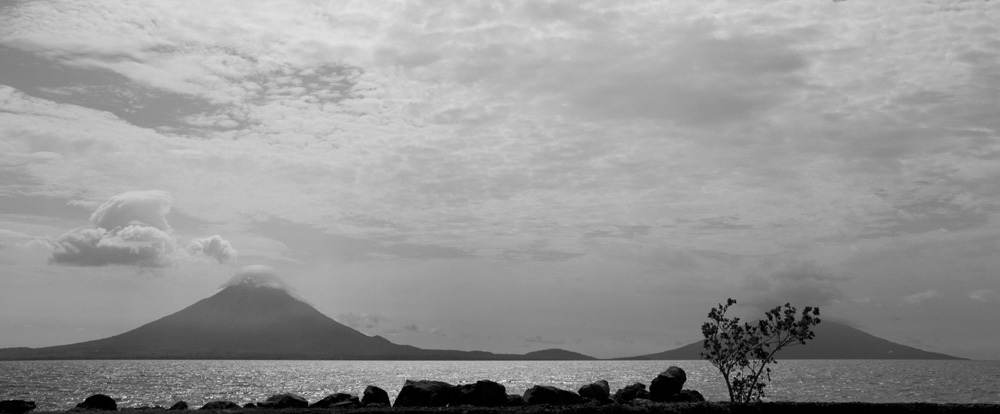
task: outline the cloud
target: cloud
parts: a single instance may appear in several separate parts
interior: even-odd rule
[[[160,268],[175,265],[180,259],[177,240],[166,219],[174,199],[165,191],[150,190],[125,192],[112,197],[96,209],[90,218],[92,226],[79,228],[68,232],[49,242],[53,250],[49,263],[77,266],[132,265],[142,268]],[[192,255],[204,255],[225,263],[236,259],[237,251],[226,241],[217,235],[193,240],[186,250]]]
[[[288,291],[290,288],[278,275],[276,269],[270,266],[257,264],[245,266],[239,269],[230,280],[220,286],[220,289],[232,286],[241,285],[247,285],[253,287],[265,287],[279,289]]]
[[[352,328],[359,329],[375,329],[379,327],[381,323],[385,321],[384,317],[378,314],[373,314],[363,313],[359,314],[353,313],[344,313],[338,315],[337,320],[342,323]],[[408,325],[406,330],[411,330]]]
[[[747,279],[748,288],[763,292],[745,303],[762,310],[766,310],[785,303],[790,303],[796,306],[828,306],[841,299],[845,296],[836,283],[847,281],[847,277],[836,275],[811,262],[801,262],[789,266],[767,277],[752,276]]]
[[[995,290],[991,289],[979,289],[977,290],[973,290],[968,293],[969,298],[976,301],[985,302],[989,302],[997,299],[998,296]]]
[[[238,252],[230,243],[217,234],[209,237],[192,240],[186,249],[188,253],[195,256],[202,255],[215,259],[220,263],[228,263],[235,262],[238,256]]]
[[[137,225],[130,225],[109,230],[101,228],[84,228],[75,230],[65,234],[54,241],[55,250],[51,258],[51,263],[80,266],[133,265],[140,267],[166,267],[174,264],[172,255],[176,250],[176,241],[171,235],[153,227]]]
[[[0,249],[9,247],[34,245],[38,242],[36,237],[21,232],[0,228]],[[42,242],[41,245],[46,248],[48,248],[47,243]]]
[[[10,230],[0,228],[0,240],[5,239],[29,239],[34,238],[27,234],[21,232]]]
[[[928,289],[928,290],[910,295],[903,298],[903,301],[910,304],[919,305],[927,302],[934,299],[940,298],[940,294],[936,290]]]
[[[97,208],[90,218],[95,227],[109,229],[132,225],[140,225],[152,227],[167,232],[172,231],[166,220],[165,216],[169,213],[173,200],[169,193],[162,191],[153,190],[149,191],[131,191],[114,196]]]

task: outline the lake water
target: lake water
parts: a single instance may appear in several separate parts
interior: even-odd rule
[[[35,400],[40,411],[67,410],[91,394],[104,393],[116,399],[120,407],[167,406],[179,400],[185,400],[194,408],[212,400],[229,400],[241,404],[263,400],[274,394],[288,392],[300,395],[312,402],[334,392],[360,393],[368,385],[375,385],[386,390],[393,399],[406,379],[432,379],[457,384],[489,379],[503,384],[510,393],[522,393],[534,384],[551,385],[575,391],[582,385],[601,379],[608,380],[613,391],[636,382],[648,384],[657,374],[671,365],[681,366],[688,374],[687,388],[699,390],[710,400],[728,399],[722,377],[706,361],[466,362],[436,361],[45,361],[0,361],[0,400],[13,399]],[[779,362],[766,389],[768,400],[820,401],[1000,403],[1000,361],[788,360]]]

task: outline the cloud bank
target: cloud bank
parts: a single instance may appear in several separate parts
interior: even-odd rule
[[[49,263],[76,266],[130,265],[145,268],[159,268],[172,266],[182,259],[176,238],[166,219],[174,199],[166,192],[156,190],[124,192],[111,198],[97,208],[90,218],[92,226],[75,229],[49,242],[54,250]],[[205,256],[223,263],[235,261],[238,253],[229,242],[216,235],[209,237],[196,239],[183,251],[193,257]]]

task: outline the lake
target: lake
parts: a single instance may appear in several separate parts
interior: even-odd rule
[[[503,384],[509,393],[522,393],[533,385],[551,385],[575,391],[581,386],[599,379],[608,380],[613,391],[636,382],[648,384],[657,374],[671,365],[681,366],[689,375],[685,388],[698,389],[708,400],[724,400],[728,398],[721,375],[704,361],[336,361],[0,361],[0,400],[23,399],[36,401],[39,411],[67,410],[91,394],[101,393],[113,396],[123,408],[155,405],[168,406],[179,400],[185,400],[194,408],[213,400],[229,400],[241,404],[264,400],[271,395],[287,392],[298,394],[313,402],[333,392],[360,393],[368,384],[384,388],[393,399],[406,379],[432,379],[457,384],[489,379]],[[772,381],[766,389],[768,400],[851,402],[1000,403],[1000,361],[853,360],[779,360],[772,374]]]

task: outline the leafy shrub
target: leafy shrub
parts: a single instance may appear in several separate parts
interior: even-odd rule
[[[705,349],[701,356],[713,364],[724,377],[731,401],[742,403],[760,401],[764,394],[764,388],[769,380],[771,370],[768,365],[776,363],[774,355],[784,347],[803,344],[815,337],[812,327],[820,323],[819,308],[806,306],[797,319],[797,309],[787,303],[767,311],[764,318],[755,323],[745,322],[741,324],[739,317],[727,318],[725,315],[729,308],[738,302],[730,297],[725,305],[720,304],[708,313],[709,321],[703,324],[702,331],[705,339],[703,343]]]

